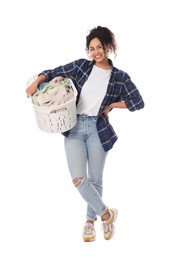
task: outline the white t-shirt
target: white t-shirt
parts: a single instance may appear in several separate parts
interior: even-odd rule
[[[106,93],[111,73],[111,69],[109,70],[102,69],[94,65],[90,74],[82,89],[81,93],[77,107],[77,114],[83,115],[81,114],[83,114],[91,116],[97,116],[100,106],[103,100]]]

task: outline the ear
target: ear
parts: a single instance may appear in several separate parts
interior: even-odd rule
[[[109,44],[105,46],[105,51],[104,49],[105,53],[105,56],[108,57],[110,51],[110,47]]]
[[[108,43],[105,47],[105,51],[108,55],[109,52],[111,52],[111,47]]]

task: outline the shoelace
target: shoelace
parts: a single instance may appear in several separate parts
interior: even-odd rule
[[[103,222],[102,225],[102,227],[104,231],[104,233],[108,233],[110,230],[109,231],[109,226],[108,222]]]
[[[93,233],[93,229],[90,225],[86,225],[84,228],[84,234],[89,235]]]

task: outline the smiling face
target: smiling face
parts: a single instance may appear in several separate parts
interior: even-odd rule
[[[95,63],[98,67],[98,64],[107,64],[108,62],[107,54],[108,50],[108,46],[105,46],[105,49],[98,38],[95,38],[91,40],[89,46],[89,53],[91,57],[95,62]]]

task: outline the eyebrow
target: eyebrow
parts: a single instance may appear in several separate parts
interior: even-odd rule
[[[102,47],[102,44],[97,44],[99,45],[95,46],[96,47]],[[94,48],[94,46],[89,46],[89,50],[91,48]]]

